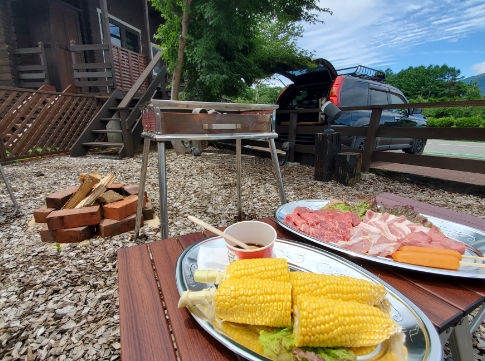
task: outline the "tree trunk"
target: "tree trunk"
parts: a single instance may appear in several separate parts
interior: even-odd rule
[[[179,37],[178,60],[173,73],[172,77],[171,100],[178,100],[179,90],[182,74],[184,58],[184,51],[188,30],[189,10],[192,0],[183,0],[183,7],[182,31]],[[190,152],[190,148],[185,147],[184,142],[180,141],[172,141],[171,143],[177,154],[185,154]]]
[[[183,6],[182,31],[179,38],[178,59],[177,64],[174,69],[172,79],[171,100],[178,100],[179,90],[181,79],[183,67],[184,55],[184,50],[186,42],[188,31],[189,10],[191,5],[192,0],[183,0]]]

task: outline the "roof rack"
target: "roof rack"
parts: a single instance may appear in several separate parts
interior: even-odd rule
[[[344,75],[362,78],[371,80],[384,83],[385,81],[385,73],[382,71],[374,69],[360,65],[335,70],[340,74],[338,75]],[[340,73],[346,70],[351,70],[353,71],[346,72]]]

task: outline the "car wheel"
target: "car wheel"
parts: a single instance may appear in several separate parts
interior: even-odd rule
[[[424,150],[427,140],[425,139],[414,139],[412,144],[411,148],[407,149],[404,149],[403,151],[410,154],[415,154],[419,155],[423,154]]]
[[[354,143],[352,147],[353,149],[364,150],[364,147],[366,139],[365,137],[356,137],[354,141]]]

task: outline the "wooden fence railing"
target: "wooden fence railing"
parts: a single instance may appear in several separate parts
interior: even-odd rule
[[[485,128],[432,128],[394,127],[379,126],[382,110],[387,109],[427,108],[450,107],[485,106],[485,100],[472,100],[466,101],[380,105],[353,107],[342,107],[341,111],[366,110],[371,110],[370,122],[368,127],[360,127],[338,126],[332,127],[335,131],[339,132],[344,136],[355,136],[366,137],[366,143],[363,151],[351,149],[345,151],[362,153],[362,171],[368,172],[372,161],[382,161],[444,169],[464,171],[485,174],[485,160],[425,155],[416,155],[393,152],[375,151],[376,137],[428,139],[461,140],[485,141]],[[297,125],[298,113],[318,113],[320,109],[307,109],[303,110],[278,110],[277,114],[290,113],[290,125],[276,125],[277,134],[288,134],[288,139],[292,144],[290,159],[296,153],[315,154],[315,145],[295,144],[297,135],[314,135],[325,130],[327,126],[317,125]]]
[[[0,162],[11,161],[16,159],[68,152],[71,147],[93,117],[101,107],[101,102],[94,96],[73,94],[5,87],[0,87]]]
[[[132,88],[147,66],[147,61],[145,56],[141,54],[116,46],[112,44],[112,53],[113,65],[115,76],[116,89],[128,91]],[[145,80],[139,89],[139,92],[145,92],[148,86],[148,81]]]
[[[43,42],[39,42],[37,47],[27,48],[19,48],[15,49],[15,54],[17,57],[17,61],[18,65],[16,67],[19,86],[23,88],[37,89],[38,88],[45,84],[49,84],[49,77],[47,68],[45,51]],[[28,60],[25,65],[24,60]]]
[[[80,92],[90,92],[89,87],[99,87],[104,88],[108,90],[115,86],[113,65],[111,59],[111,44],[98,44],[76,45],[74,41],[71,39],[69,49],[71,52],[73,68],[74,85],[83,90]],[[84,61],[86,52],[96,52],[99,51],[103,52],[104,63],[85,63]]]

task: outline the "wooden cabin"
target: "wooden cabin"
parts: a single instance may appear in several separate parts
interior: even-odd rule
[[[0,0],[0,86],[37,89],[44,85],[43,89],[54,90],[60,92],[69,87],[77,93],[111,93],[115,90],[129,90],[146,67],[158,49],[154,43],[153,37],[162,21],[161,15],[145,0]],[[146,84],[141,90],[146,89]]]
[[[93,148],[116,148],[120,158],[133,156],[136,148],[140,144],[142,130],[140,105],[152,98],[166,99],[170,97],[167,87],[168,80],[158,47],[153,42],[153,37],[163,20],[160,14],[145,0],[0,0],[0,162],[30,157],[68,152],[73,156],[84,156]]]

